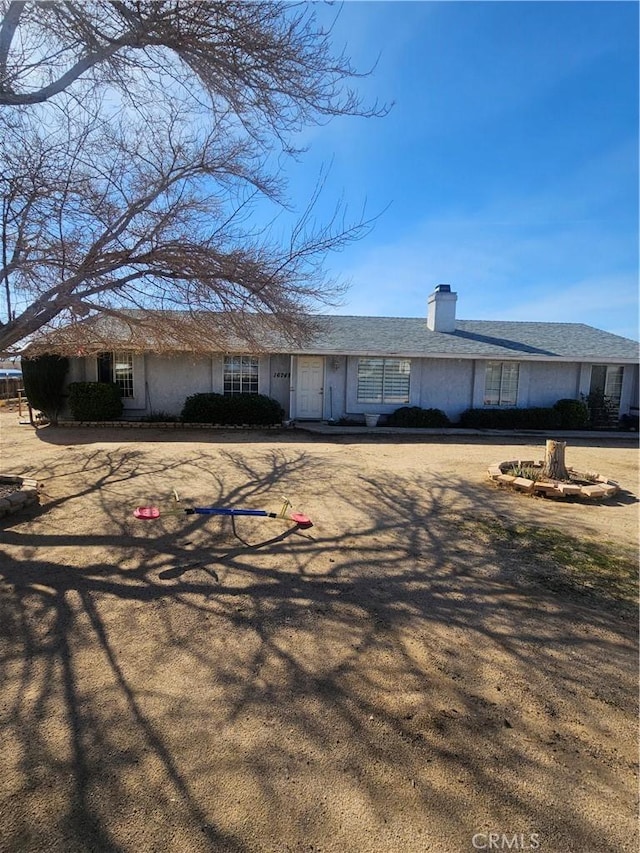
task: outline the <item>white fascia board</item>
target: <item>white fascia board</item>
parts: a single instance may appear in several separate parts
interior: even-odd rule
[[[580,356],[562,356],[539,354],[502,353],[489,354],[405,352],[385,351],[377,351],[313,350],[297,350],[292,352],[293,355],[315,356],[319,357],[328,356],[366,357],[376,358],[385,357],[408,358],[414,359],[419,358],[451,359],[458,360],[488,360],[536,361],[565,363],[638,364],[638,360],[629,358],[607,357],[593,354]]]

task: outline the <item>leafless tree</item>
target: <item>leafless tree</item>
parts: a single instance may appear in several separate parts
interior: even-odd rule
[[[164,346],[179,341],[192,348],[223,347],[233,334],[259,341],[268,329],[296,337],[308,326],[307,312],[336,293],[322,275],[325,253],[361,236],[369,226],[361,217],[349,225],[338,208],[328,222],[314,224],[313,198],[285,241],[276,241],[251,216],[256,199],[286,203],[282,174],[268,169],[273,146],[292,152],[291,134],[306,123],[344,114],[379,115],[385,110],[363,109],[348,85],[355,73],[344,56],[332,56],[329,34],[315,26],[311,7],[266,2],[244,3],[122,2],[99,0],[90,4],[67,2],[0,3],[0,144],[2,320],[0,324],[0,352],[64,323],[66,347],[102,350],[111,328],[105,317],[125,322],[140,346]]]

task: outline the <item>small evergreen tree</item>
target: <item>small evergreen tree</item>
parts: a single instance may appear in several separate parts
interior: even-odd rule
[[[64,385],[69,366],[69,362],[67,358],[55,355],[44,354],[35,358],[23,358],[21,363],[25,393],[30,405],[44,413],[52,425],[57,425],[59,413],[63,406],[65,397],[64,392]]]

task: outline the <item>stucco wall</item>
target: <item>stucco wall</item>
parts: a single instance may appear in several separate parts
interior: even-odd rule
[[[87,376],[86,363],[86,359],[72,358],[69,361],[69,370],[66,379],[66,385],[76,382],[90,381],[89,379],[94,380],[96,376],[89,377]]]
[[[289,418],[291,380],[291,356],[283,354],[260,358],[259,376],[264,378],[264,388],[261,392],[278,401],[285,411],[285,418]]]
[[[172,415],[179,415],[187,397],[198,392],[223,392],[223,356],[193,356],[185,354],[170,356],[149,355],[134,357],[134,398],[122,400],[125,408],[132,416],[162,412]],[[411,360],[410,397],[407,405],[442,409],[454,423],[466,408],[483,406],[486,360],[419,358]],[[561,363],[522,361],[520,367],[517,406],[550,406],[563,397],[575,399],[589,392],[591,365],[583,363]],[[402,404],[364,404],[357,401],[357,356],[325,356],[323,419],[371,412],[390,414]],[[293,358],[286,354],[259,357],[259,391],[279,401],[289,418],[291,391],[295,384],[297,359]],[[638,403],[638,365],[625,365],[620,413],[627,413],[630,406]],[[95,381],[97,377],[96,358],[70,359],[69,381]]]
[[[359,357],[351,356],[346,359],[346,380],[345,401],[346,413],[350,415],[371,413],[386,414],[393,412],[403,404],[364,403],[357,400],[358,379],[358,365]],[[413,406],[420,405],[420,379],[422,359],[412,359],[409,387],[410,400],[404,405]]]
[[[146,369],[148,389],[148,405],[154,411],[164,411],[170,414],[179,414],[187,397],[197,393],[223,393],[224,385],[224,355],[195,357],[186,355],[169,356],[147,355],[146,360]],[[260,356],[259,360],[258,389],[260,393],[276,397],[286,410],[288,407],[289,379],[285,375],[288,371],[288,356],[278,357]],[[277,362],[277,370],[273,365]]]
[[[540,406],[547,407],[552,406],[560,399],[578,399],[580,386],[580,365],[576,363],[559,363],[529,362],[528,399],[520,405],[529,406]]]
[[[620,409],[620,414],[628,414],[631,407],[638,407],[638,402],[639,390],[638,386],[639,378],[639,365],[626,365],[624,369]]]
[[[346,392],[346,370],[347,358],[343,356],[328,356],[325,360],[325,381],[324,404],[324,419],[332,418],[338,420],[347,413]]]
[[[425,358],[411,360],[410,400],[406,405],[442,409],[452,421],[456,421],[464,410],[470,407],[484,407],[486,360]],[[573,363],[520,362],[517,406],[521,407],[534,406],[549,406],[562,398],[577,398],[580,385],[580,365]],[[357,401],[357,357],[350,357],[348,361],[346,376],[346,411],[351,414],[360,414],[372,411],[388,414],[398,408],[398,404],[362,404]]]
[[[424,408],[438,408],[444,411],[452,420],[456,420],[463,411],[471,406],[484,407],[486,360],[440,359],[424,359],[421,366],[420,405]],[[558,399],[579,397],[580,365],[575,363],[520,362],[517,406],[521,407],[536,406],[552,406]],[[412,364],[412,382],[414,373]]]
[[[147,405],[149,412],[163,412],[176,416],[180,414],[187,397],[193,394],[210,392],[214,390],[213,383],[213,366],[211,357],[194,357],[186,355],[164,356],[149,354],[146,357],[146,378],[148,390]]]
[[[422,359],[420,379],[419,404],[422,408],[436,408],[444,411],[451,420],[456,420],[463,411],[471,406],[473,390],[474,364],[472,360],[452,359]],[[412,366],[412,382],[414,378],[413,365]]]
[[[471,405],[474,369],[472,360],[452,359],[429,359],[413,358],[411,362],[411,370],[409,392],[409,401],[403,405],[442,409],[451,419],[456,419],[460,413]],[[344,386],[344,376],[332,379],[339,393],[343,384],[344,388],[345,411],[349,414],[361,414],[371,412],[386,414],[393,412],[403,404],[365,404],[357,401],[357,373],[358,357],[349,357],[347,361],[346,374],[346,386]]]

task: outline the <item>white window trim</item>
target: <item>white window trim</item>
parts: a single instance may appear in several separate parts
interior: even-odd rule
[[[222,393],[226,396],[233,396],[242,393],[249,393],[256,394],[260,393],[260,360],[258,356],[246,355],[224,355],[222,363]],[[240,360],[240,369],[239,373],[240,383],[240,389],[226,388],[227,366],[228,360]],[[243,368],[242,359],[247,359],[253,362],[252,367],[256,368],[255,372],[245,374],[242,369]],[[243,376],[251,380],[251,385],[255,384],[255,390],[247,390],[243,389]]]
[[[411,384],[411,376],[412,366],[411,359],[388,357],[361,357],[357,359],[356,370],[356,400],[358,404],[391,405],[395,405],[399,406],[406,405],[410,402]],[[382,362],[380,394],[365,396],[361,396],[360,383],[360,369],[361,363],[368,361],[377,361]],[[407,378],[406,387],[406,394],[386,394],[386,366],[391,363],[406,364],[406,370],[397,372],[399,376],[402,372],[406,373]],[[388,380],[391,381],[392,377]]]
[[[520,363],[512,361],[493,361],[486,362],[484,375],[483,404],[485,408],[513,408],[517,406],[521,378]],[[492,402],[488,401],[488,389],[487,387],[490,375],[490,371],[499,366],[500,373],[499,384],[497,391],[498,398],[497,402]],[[515,370],[515,382],[513,383],[510,377],[505,376],[505,366],[511,371]],[[513,386],[513,393],[507,396],[507,389],[510,382]]]
[[[110,368],[110,381],[118,385],[121,391],[121,396],[123,400],[132,400],[135,396],[135,385],[136,381],[135,377],[134,358],[133,352],[124,350],[119,350],[115,351],[105,351],[110,357],[111,361]],[[117,363],[119,359],[122,362],[126,361],[130,372],[130,379],[127,377],[122,380],[118,381]],[[100,355],[96,361],[97,377],[100,378]]]

